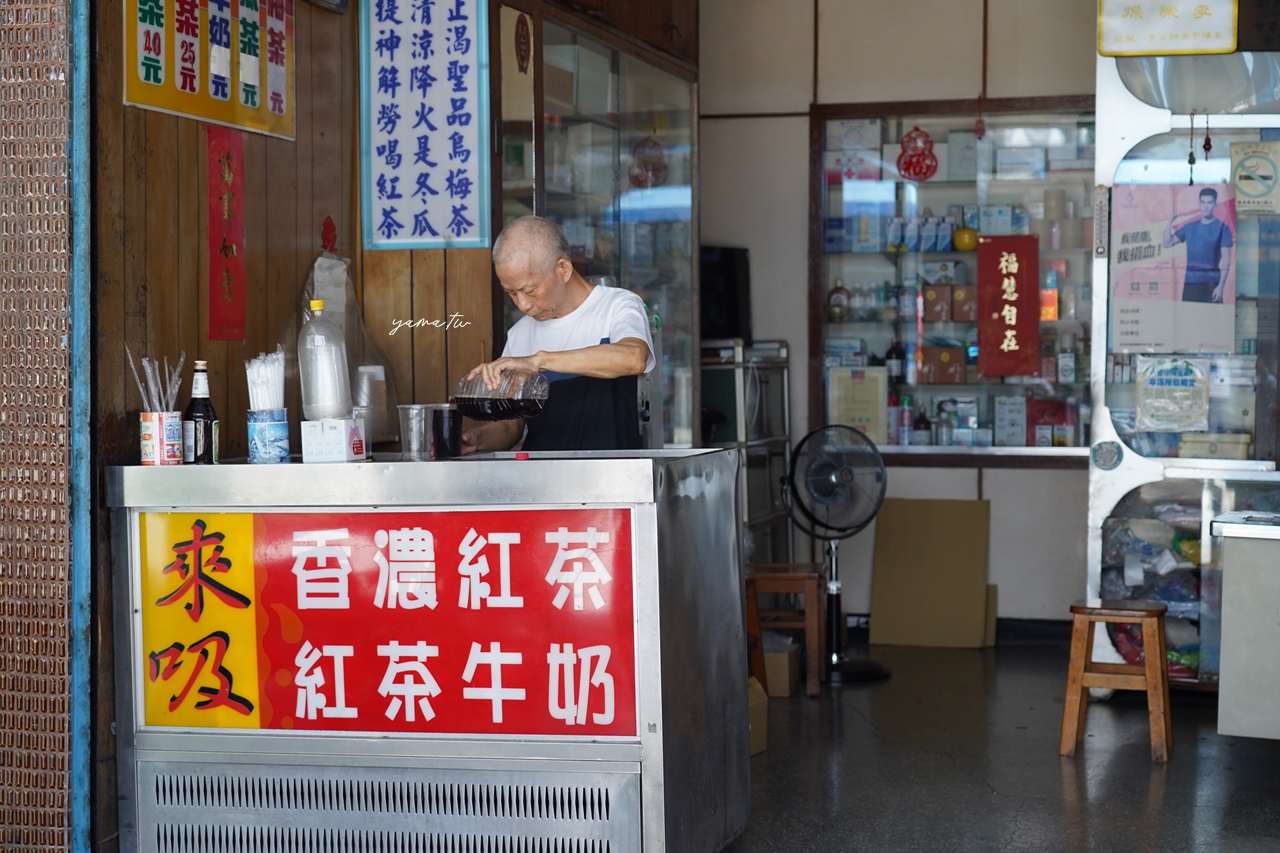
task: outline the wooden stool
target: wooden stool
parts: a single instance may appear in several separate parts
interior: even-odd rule
[[[767,688],[762,647],[759,638],[760,628],[803,629],[805,633],[807,664],[806,693],[813,698],[819,695],[821,681],[826,679],[825,657],[823,647],[825,623],[825,579],[821,565],[810,563],[769,563],[749,565],[756,573],[747,579],[746,598],[751,673]],[[804,596],[803,610],[758,610],[758,594],[800,594]]]
[[[1164,602],[1116,600],[1103,600],[1096,606],[1090,606],[1082,599],[1069,608],[1074,615],[1073,633],[1060,745],[1060,755],[1072,756],[1084,735],[1088,688],[1095,687],[1147,691],[1152,760],[1165,763],[1173,743],[1169,705],[1164,618],[1167,608]],[[1138,623],[1141,627],[1146,661],[1138,664],[1109,664],[1092,662],[1095,625],[1108,622],[1129,624]]]

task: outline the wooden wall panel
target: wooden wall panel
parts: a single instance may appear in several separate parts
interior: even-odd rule
[[[370,252],[363,255],[363,272],[366,284],[363,304],[365,321],[372,336],[391,366],[399,402],[410,402],[413,394],[413,337],[404,331],[391,335],[394,320],[406,321],[412,317],[412,253],[407,250]]]
[[[446,309],[449,315],[460,314],[470,325],[450,330],[447,335],[447,387],[451,392],[460,379],[481,361],[482,345],[485,360],[493,360],[493,338],[491,325],[492,307],[492,279],[489,249],[446,249]]]
[[[435,327],[412,329],[414,366],[414,401],[421,403],[445,403],[454,388],[447,383],[447,330]],[[413,320],[439,321],[447,322],[445,298],[445,251],[413,251]]]

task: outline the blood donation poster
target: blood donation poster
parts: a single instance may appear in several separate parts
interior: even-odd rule
[[[1180,185],[1117,185],[1113,191],[1111,251],[1111,337],[1115,353],[1227,353],[1234,349],[1236,278],[1235,250],[1237,233],[1234,189],[1229,183]]]

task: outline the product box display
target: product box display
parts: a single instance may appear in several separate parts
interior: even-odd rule
[[[995,414],[994,421],[994,446],[1022,447],[1028,445],[1026,398],[1020,395],[1001,395],[993,398]]]
[[[952,305],[951,286],[944,284],[928,284],[923,289],[923,299],[924,321],[929,322],[948,322],[951,318],[951,309]]]
[[[362,461],[365,457],[365,443],[363,437],[363,421],[352,418],[332,418],[322,420],[301,422],[301,437],[304,463],[336,463]]]
[[[952,289],[952,318],[958,322],[977,322],[977,288],[973,285],[954,285]]]
[[[996,166],[995,171],[999,179],[1041,179],[1045,178],[1046,153],[1044,148],[998,148],[995,153]]]

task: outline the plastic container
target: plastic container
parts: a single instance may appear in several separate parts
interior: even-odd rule
[[[324,300],[310,300],[312,317],[301,329],[298,340],[298,355],[303,413],[307,421],[351,416],[352,406],[344,334],[336,323],[324,316]]]
[[[451,400],[463,416],[482,421],[495,421],[534,417],[541,413],[549,396],[550,383],[542,374],[518,371],[504,373],[499,388],[489,389],[479,373],[472,379],[463,378],[459,383]]]

